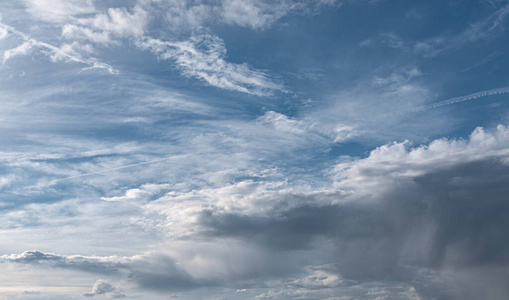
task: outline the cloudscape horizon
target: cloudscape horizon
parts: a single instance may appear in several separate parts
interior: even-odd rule
[[[0,246],[0,299],[342,299],[509,299],[509,125],[509,2],[505,0],[454,1],[356,0],[188,0],[7,0],[0,2]]]

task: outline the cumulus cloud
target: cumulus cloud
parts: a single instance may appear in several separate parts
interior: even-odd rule
[[[111,298],[125,298],[126,296],[125,294],[120,291],[120,290],[110,283],[103,280],[97,280],[94,285],[91,291],[83,293],[82,292],[82,296],[87,297],[93,297],[97,295],[107,295]]]
[[[205,209],[199,220],[206,230],[206,235],[237,238],[280,251],[289,251],[312,248],[319,236],[334,241],[336,270],[338,276],[359,282],[375,280],[394,280],[413,285],[418,294],[428,297],[466,297],[471,300],[483,295],[491,295],[498,290],[502,296],[506,291],[498,277],[509,260],[509,245],[506,232],[491,230],[508,226],[505,216],[509,210],[509,205],[505,199],[508,191],[503,183],[509,176],[507,135],[509,130],[500,125],[495,132],[487,133],[480,128],[473,132],[469,140],[437,140],[428,145],[407,150],[407,145],[403,143],[384,146],[376,149],[367,158],[337,165],[334,171],[337,189],[344,191],[327,202],[319,195],[299,195],[310,200],[307,204],[302,202],[292,209],[276,209],[286,202],[299,203],[298,193],[272,201],[273,213],[268,209],[264,215],[252,215],[223,210],[219,207]],[[445,285],[435,285],[444,275],[452,286],[463,285],[468,277],[480,275],[489,272],[491,282],[488,287],[476,291],[476,296],[467,296],[467,292],[447,291]],[[429,290],[428,284],[435,286],[436,290]]]

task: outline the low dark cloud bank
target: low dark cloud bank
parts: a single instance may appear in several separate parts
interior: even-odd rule
[[[502,164],[499,159],[489,158],[476,161],[461,163],[448,168],[417,176],[409,180],[393,181],[393,186],[385,187],[383,194],[327,206],[301,206],[270,217],[262,217],[207,211],[202,214],[201,221],[208,235],[215,237],[232,237],[265,246],[268,251],[289,251],[313,248],[321,238],[332,240],[335,246],[335,256],[332,262],[338,265],[337,271],[343,278],[361,283],[375,281],[401,282],[415,287],[419,295],[425,299],[500,299],[509,293],[509,274],[507,270],[509,262],[509,166]]]

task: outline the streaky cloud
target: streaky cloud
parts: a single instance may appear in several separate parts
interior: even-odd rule
[[[420,106],[416,108],[407,110],[406,112],[418,112],[436,109],[441,107],[463,102],[473,100],[480,98],[509,93],[509,86],[505,87],[499,88],[494,89],[486,90],[478,92],[463,96],[455,97],[437,102],[426,105]]]
[[[237,64],[229,62],[225,60],[226,52],[226,48],[223,41],[219,37],[212,35],[207,34],[193,36],[189,40],[174,42],[151,38],[138,39],[136,43],[139,48],[143,50],[148,50],[157,55],[160,59],[167,60],[173,60],[184,76],[196,78],[206,82],[210,85],[223,89],[261,96],[268,96],[272,94],[276,91],[283,91],[283,87],[272,79],[264,72],[254,69],[245,64]]]
[[[22,38],[24,42],[20,45],[14,48],[4,51],[2,63],[4,64],[9,60],[16,56],[23,56],[29,54],[34,50],[41,49],[43,50],[39,52],[48,57],[54,62],[62,61],[83,64],[87,66],[81,70],[98,69],[103,69],[112,74],[119,74],[119,71],[107,64],[95,58],[87,57],[82,57],[72,50],[72,48],[67,47],[62,47],[60,48],[45,42],[34,39],[13,27],[0,22],[0,27]]]

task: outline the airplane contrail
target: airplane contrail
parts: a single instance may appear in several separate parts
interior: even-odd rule
[[[488,96],[504,94],[509,93],[509,86],[506,87],[493,89],[482,91],[475,93],[463,96],[456,97],[425,105],[410,109],[405,112],[418,112],[425,111],[438,108],[444,106],[467,101]]]
[[[168,160],[173,158],[175,157],[167,157],[165,158],[138,163],[126,165],[114,168],[107,169],[99,171],[81,174],[79,175],[62,178],[53,180],[52,179],[49,183],[50,185],[61,181],[73,179],[98,174],[100,174],[112,171],[117,170],[128,168],[136,166],[149,164],[162,161]]]

